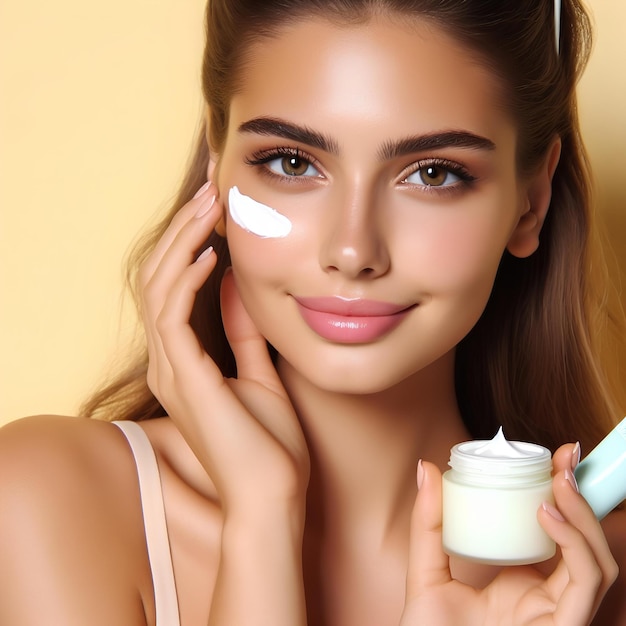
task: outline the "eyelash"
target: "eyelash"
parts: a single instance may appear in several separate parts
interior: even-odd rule
[[[254,153],[245,159],[246,164],[253,166],[261,166],[260,171],[266,176],[270,178],[277,179],[281,182],[289,184],[296,184],[309,181],[317,178],[312,176],[293,176],[276,174],[268,168],[263,166],[272,161],[278,159],[291,157],[299,159],[311,165],[321,173],[321,167],[315,158],[298,148],[284,147],[277,147],[272,149],[262,150]]]
[[[469,186],[477,180],[476,176],[472,176],[466,168],[458,163],[447,159],[439,158],[420,159],[404,169],[400,176],[401,184],[409,186],[410,185],[419,188],[422,192],[429,193],[454,193]],[[408,177],[428,167],[434,167],[439,168],[457,177],[459,181],[450,185],[429,185],[425,183],[422,185],[416,185],[405,182]]]
[[[418,188],[425,193],[454,193],[470,185],[478,179],[472,176],[465,167],[456,162],[441,158],[430,158],[417,161],[404,169],[400,176],[401,184]],[[284,147],[276,147],[271,149],[261,150],[254,153],[245,159],[246,164],[257,167],[261,166],[261,171],[264,175],[288,184],[298,184],[317,177],[309,176],[293,176],[276,174],[264,165],[272,161],[281,158],[294,157],[306,162],[321,172],[318,160],[304,152],[300,148]],[[444,170],[459,178],[459,182],[450,185],[440,186],[424,184],[420,185],[405,182],[408,177],[427,167],[436,167]]]

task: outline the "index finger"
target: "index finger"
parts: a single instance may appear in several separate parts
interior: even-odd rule
[[[568,470],[573,471],[580,461],[581,448],[579,443],[568,443],[559,447],[554,454],[552,459],[553,467],[553,475],[555,475],[559,472]]]
[[[139,275],[140,283],[145,286],[158,267],[163,257],[174,241],[182,229],[189,221],[192,217],[202,211],[208,211],[216,200],[217,194],[217,187],[209,181],[201,187],[193,198],[187,203],[175,214],[170,223],[150,254],[141,267]]]

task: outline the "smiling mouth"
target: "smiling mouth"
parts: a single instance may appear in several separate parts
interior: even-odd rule
[[[404,306],[386,302],[361,299],[347,299],[335,297],[325,298],[295,298],[300,314],[307,325],[319,336],[331,342],[348,344],[371,343],[390,332],[401,323],[406,316],[416,305]]]

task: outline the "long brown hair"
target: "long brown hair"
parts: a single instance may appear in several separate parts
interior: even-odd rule
[[[474,329],[457,347],[456,388],[463,419],[474,437],[491,437],[501,423],[509,438],[539,442],[553,449],[564,441],[580,440],[587,451],[605,434],[617,417],[617,408],[611,397],[597,354],[597,323],[606,312],[600,308],[602,292],[591,288],[592,252],[593,230],[588,165],[579,133],[575,89],[591,48],[590,21],[578,0],[563,0],[559,52],[555,40],[552,0],[297,0],[210,0],[207,6],[207,38],[203,69],[203,88],[208,107],[208,129],[202,129],[189,170],[170,213],[138,246],[129,265],[129,282],[134,285],[136,271],[176,213],[205,181],[210,145],[218,154],[225,140],[231,96],[236,92],[251,44],[276,35],[287,23],[317,17],[349,26],[383,13],[430,20],[473,50],[503,82],[506,106],[516,121],[519,133],[518,166],[520,177],[529,174],[539,164],[555,135],[562,137],[562,154],[554,177],[552,201],[538,251],[527,259],[517,259],[505,252],[487,308]],[[82,414],[113,419],[141,420],[166,415],[146,385],[147,354],[144,347],[124,372],[85,403]],[[207,241],[218,251],[218,267],[199,293],[191,321],[201,342],[227,376],[236,376],[236,366],[222,328],[218,289],[224,271],[230,262],[226,242],[215,234]]]

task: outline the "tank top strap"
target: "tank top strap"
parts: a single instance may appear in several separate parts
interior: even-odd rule
[[[161,480],[155,453],[149,440],[143,429],[134,421],[114,421],[113,423],[122,431],[128,441],[136,463],[147,548],[154,590],[156,618],[156,626],[180,626],[179,609],[163,500]]]

